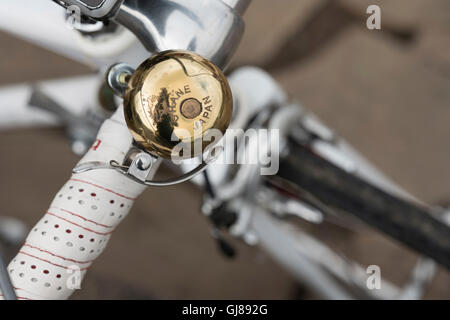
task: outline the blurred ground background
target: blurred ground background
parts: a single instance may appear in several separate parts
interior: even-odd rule
[[[450,202],[450,75],[450,1],[441,0],[254,0],[245,16],[247,27],[243,42],[233,61],[231,69],[244,65],[257,65],[266,69],[295,97],[344,137],[392,178],[421,199],[431,203]],[[239,254],[234,261],[225,260],[217,251],[209,235],[208,225],[199,212],[201,192],[187,183],[173,187],[150,189],[137,201],[132,212],[114,234],[107,249],[90,270],[76,299],[107,298],[119,299],[138,298],[255,298],[315,298],[259,250],[236,243]],[[0,201],[2,214],[21,218],[30,228],[46,210],[54,194],[66,180],[78,158],[72,154],[61,129],[26,129],[0,132]],[[0,85],[88,73],[90,69],[0,32]],[[343,252],[358,259],[363,265],[376,264],[382,267],[382,275],[399,284],[408,278],[407,272],[417,257],[411,252],[376,233],[360,235],[342,235],[339,230],[327,229],[320,232],[337,244]],[[450,298],[450,276],[448,271],[440,270],[425,298]],[[379,4],[382,10],[382,30],[370,31],[365,27],[366,9],[369,4]]]

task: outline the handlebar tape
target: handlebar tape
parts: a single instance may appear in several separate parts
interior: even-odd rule
[[[315,154],[308,149],[292,141],[289,155],[280,164],[279,176],[292,183],[301,189],[306,190],[317,199],[331,207],[350,213],[359,219],[415,250],[433,259],[450,270],[450,227],[431,213],[428,208],[402,199],[390,194],[346,171],[341,169]]]
[[[18,299],[67,299],[75,290],[80,288],[82,278],[95,260],[105,248],[113,232],[121,221],[126,217],[136,198],[141,194],[145,187],[113,170],[100,169],[72,175],[72,176],[57,193],[48,210],[32,229],[20,251],[9,264],[8,269]],[[115,160],[121,163],[132,141],[123,116],[123,110],[121,106],[111,118],[104,122],[93,145],[80,162],[95,161],[109,162]]]

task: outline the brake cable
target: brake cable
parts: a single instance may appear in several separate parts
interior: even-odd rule
[[[236,251],[234,247],[226,240],[222,233],[221,228],[228,228],[237,221],[237,216],[235,212],[232,212],[226,209],[226,203],[222,203],[211,210],[210,214],[207,215],[211,224],[212,231],[211,233],[212,237],[216,240],[218,247],[225,257],[230,258],[234,258],[236,255]],[[216,199],[216,194],[212,185],[209,179],[207,171],[202,171],[205,184],[205,189],[208,195],[212,200]]]

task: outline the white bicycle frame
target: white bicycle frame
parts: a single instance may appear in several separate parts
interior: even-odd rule
[[[423,293],[423,286],[428,283],[434,272],[434,263],[428,260],[418,265],[412,284],[400,289],[383,280],[382,290],[371,291],[366,288],[366,274],[363,268],[347,261],[336,254],[318,240],[274,217],[272,212],[259,203],[252,202],[238,191],[248,185],[248,177],[243,169],[241,179],[235,179],[232,187],[234,200],[241,208],[238,222],[230,232],[248,243],[256,242],[300,281],[323,297],[333,299],[348,299],[353,297],[337,278],[348,285],[364,290],[368,297],[381,298],[420,298]],[[0,29],[11,34],[79,62],[86,64],[99,71],[100,75],[91,75],[37,82],[36,86],[75,115],[81,115],[90,109],[98,111],[97,91],[102,82],[102,72],[114,62],[124,61],[135,67],[150,55],[137,38],[129,31],[122,29],[102,43],[81,36],[77,31],[68,28],[64,14],[64,10],[49,0],[13,0],[0,2]],[[230,125],[238,127],[254,114],[273,104],[281,106],[276,114],[279,128],[288,127],[293,115],[289,108],[289,103],[283,90],[264,71],[254,68],[241,68],[230,75],[229,80],[241,114]],[[28,84],[0,87],[0,130],[21,126],[38,126],[59,125],[60,121],[49,113],[28,106],[28,100],[33,87]],[[344,142],[332,143],[325,140],[314,145],[314,150],[332,162],[368,180],[393,194],[410,199],[414,198],[389,180],[367,161]],[[227,171],[225,167],[212,164],[209,172],[213,185],[222,186],[226,183]],[[330,131],[313,117],[307,116],[310,128],[326,136]],[[304,218],[309,208],[299,202],[296,207],[297,215]],[[239,6],[239,0],[224,0],[229,6]],[[300,119],[301,109],[297,106],[294,115]],[[202,184],[202,177],[195,177],[194,182]],[[131,187],[138,195],[142,189]],[[188,171],[191,165],[185,164],[183,170]],[[40,295],[33,298],[45,298]]]

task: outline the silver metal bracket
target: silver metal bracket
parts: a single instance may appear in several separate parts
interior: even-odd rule
[[[109,161],[109,163],[98,161],[91,161],[78,164],[72,171],[74,173],[80,173],[93,170],[106,169],[112,169],[122,174],[136,182],[148,186],[168,186],[173,185],[187,181],[191,179],[203,171],[207,168],[208,163],[204,160],[194,169],[182,175],[177,177],[159,181],[150,180],[148,178],[152,168],[156,162],[160,161],[160,158],[152,155],[134,146],[133,145],[128,152],[122,164],[120,164],[114,160]]]

